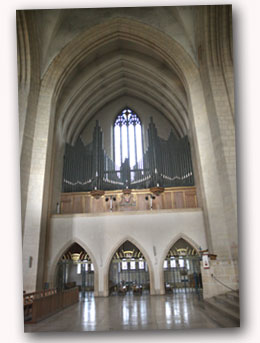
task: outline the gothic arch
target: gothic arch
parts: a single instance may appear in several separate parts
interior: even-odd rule
[[[200,90],[202,96],[202,90],[199,73],[197,67],[184,49],[175,40],[153,28],[147,25],[137,22],[133,26],[133,22],[126,19],[117,18],[96,26],[82,33],[69,43],[52,62],[43,77],[38,107],[36,122],[36,129],[34,145],[36,149],[34,154],[33,163],[38,166],[39,162],[38,153],[40,153],[42,158],[50,160],[52,153],[52,146],[47,142],[53,142],[55,125],[55,120],[54,116],[56,104],[58,97],[66,78],[70,77],[79,62],[83,60],[88,54],[106,42],[119,38],[131,41],[148,47],[153,50],[165,60],[178,75],[182,82],[186,90],[187,94],[192,93],[189,88],[196,87],[196,103],[194,103],[194,109],[199,103],[200,111],[204,101],[199,97]],[[37,136],[49,138],[42,142],[37,140]],[[45,188],[43,184],[39,187],[43,194]],[[48,167],[47,176],[50,172],[50,163],[46,163]],[[191,96],[187,97],[191,100]],[[45,179],[49,182],[49,178]]]
[[[66,46],[50,65],[44,75],[42,83],[41,94],[39,101],[39,105],[38,116],[40,121],[44,117],[54,113],[53,105],[54,105],[65,81],[73,72],[79,62],[88,54],[99,46],[117,38],[122,38],[151,48],[167,62],[178,75],[183,83],[187,93],[190,84],[196,80],[198,83],[200,79],[197,68],[185,50],[173,39],[151,27],[137,22],[134,24],[125,19],[117,18],[96,26],[84,32]],[[129,27],[131,27],[131,31],[129,33]],[[168,48],[166,52],[166,45]]]
[[[199,253],[199,250],[200,246],[192,239],[187,235],[183,233],[179,233],[171,240],[164,250],[160,260],[159,266],[160,280],[160,290],[161,294],[164,294],[165,293],[164,282],[164,274],[163,265],[165,258],[167,255],[172,246],[180,239],[182,239],[186,241],[188,243]]]
[[[125,106],[121,106],[119,107],[118,105],[118,110],[116,110],[114,116],[112,125],[113,123],[113,126],[117,118],[122,112],[123,110],[128,109],[132,111],[133,113],[137,114],[139,118],[141,121],[142,122],[139,112],[135,110],[134,106],[127,104],[123,105]]]
[[[122,238],[114,244],[111,248],[107,258],[104,264],[104,269],[103,267],[104,275],[104,295],[108,295],[108,279],[110,264],[114,255],[117,250],[124,242],[128,241],[135,245],[142,253],[143,254],[148,265],[149,272],[150,278],[150,293],[151,295],[155,294],[154,287],[154,272],[152,262],[149,256],[149,255],[140,243],[136,241],[137,240],[132,237],[127,235]]]
[[[52,285],[54,285],[56,276],[58,262],[64,252],[71,246],[75,243],[79,244],[88,254],[94,266],[94,295],[98,295],[98,278],[99,274],[98,265],[95,258],[93,254],[86,244],[82,241],[79,239],[71,239],[59,249],[55,256],[52,260],[49,273],[49,279]]]

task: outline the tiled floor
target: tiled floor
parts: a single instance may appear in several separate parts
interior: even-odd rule
[[[147,330],[170,329],[212,328],[219,327],[217,323],[209,319],[206,313],[201,306],[203,300],[199,298],[196,294],[183,294],[150,296],[148,295],[136,296],[132,295],[120,296],[112,296],[104,298],[94,298],[91,293],[85,299],[74,305],[36,324],[29,324],[25,325],[25,332],[60,331],[100,331],[123,330]]]

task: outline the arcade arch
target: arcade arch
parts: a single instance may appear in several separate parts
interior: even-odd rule
[[[60,257],[55,267],[55,286],[60,290],[66,289],[74,287],[78,287],[82,297],[84,298],[86,294],[90,292],[94,292],[97,287],[97,282],[96,269],[92,260],[90,256],[86,250],[82,246],[75,242],[68,247]]]
[[[127,243],[133,250],[133,248],[137,251],[143,256],[143,260],[146,264],[147,266],[147,270],[149,274],[149,278],[147,274],[146,276],[146,280],[149,280],[149,288],[148,290],[151,295],[155,294],[154,283],[154,273],[152,261],[149,254],[147,253],[146,249],[142,246],[140,244],[135,238],[128,236],[126,236],[116,243],[108,256],[108,257],[104,266],[104,294],[105,296],[109,295],[109,284],[110,284],[109,280],[111,263],[113,263],[113,259],[116,254],[118,250],[122,250],[124,246],[124,243]],[[117,261],[120,262],[122,261]]]
[[[166,256],[163,262],[163,274],[165,293],[190,293],[194,292],[198,293],[202,292],[202,282],[200,261],[201,259],[199,252],[195,247],[182,238],[179,238],[171,247],[168,251]]]
[[[134,244],[127,240],[119,247],[113,256],[110,264],[109,273],[109,294],[128,294],[132,293],[141,295],[143,293],[150,293],[150,280],[149,269],[147,261],[142,253]]]

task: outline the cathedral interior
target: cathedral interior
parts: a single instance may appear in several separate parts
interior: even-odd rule
[[[59,327],[63,331],[89,331],[235,327],[239,326],[239,291],[234,90],[232,28],[232,7],[228,5],[206,6],[31,10],[17,10],[17,39],[21,196],[24,309],[25,331],[54,331]]]

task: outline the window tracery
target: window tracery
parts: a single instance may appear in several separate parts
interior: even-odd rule
[[[142,128],[140,119],[137,114],[130,109],[125,107],[118,115],[115,120],[114,125],[114,154],[115,166],[118,171],[127,158],[129,161],[129,165],[131,169],[143,168],[143,151],[142,132]]]

